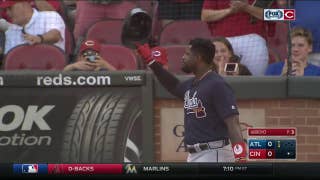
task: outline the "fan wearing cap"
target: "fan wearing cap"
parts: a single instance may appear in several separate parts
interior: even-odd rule
[[[113,71],[117,69],[113,66],[102,57],[100,55],[101,44],[98,41],[94,40],[85,40],[81,45],[80,49],[80,53],[77,59],[77,62],[74,63],[66,66],[63,71],[97,71],[106,70]]]
[[[31,0],[0,0],[0,8],[5,9],[8,16],[12,21],[12,26],[11,24],[6,32],[5,54],[13,48],[19,45],[27,43],[33,45],[33,44],[44,43],[55,45],[63,50],[65,49],[65,24],[63,19],[57,12],[53,11],[39,11],[33,8],[32,9]]]

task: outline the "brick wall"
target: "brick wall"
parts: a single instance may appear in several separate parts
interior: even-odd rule
[[[240,100],[238,103],[239,108],[256,109],[264,109],[265,113],[266,127],[297,127],[297,161],[304,162],[320,162],[320,100],[302,99],[285,99],[277,100],[279,99],[269,100],[260,100]],[[176,100],[156,99],[154,106],[155,126],[155,158],[157,162],[161,160],[161,150],[160,119],[160,113],[161,107],[174,108],[174,107],[183,108],[183,102]]]

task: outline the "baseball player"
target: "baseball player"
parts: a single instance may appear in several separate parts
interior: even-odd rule
[[[232,89],[228,85],[221,76],[211,70],[215,52],[215,48],[210,40],[197,38],[190,41],[189,45],[186,49],[182,59],[182,70],[187,73],[192,73],[196,76],[184,82],[180,82],[177,78],[162,67],[158,60],[162,58],[152,56],[152,50],[148,44],[141,45],[137,45],[138,52],[142,57],[147,65],[151,68],[163,86],[171,93],[181,99],[184,99],[184,113],[185,135],[185,144],[189,154],[187,162],[243,162],[246,158],[246,146],[241,133],[238,117],[239,113],[237,109],[236,102]]]

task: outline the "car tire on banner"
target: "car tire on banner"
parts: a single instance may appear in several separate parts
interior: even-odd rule
[[[141,148],[136,144],[141,144],[142,133],[141,126],[142,113],[141,106],[141,102],[138,96],[124,92],[114,91],[105,94],[99,93],[84,97],[76,106],[67,123],[64,136],[61,155],[61,161],[67,163],[111,163],[134,162],[141,162]]]

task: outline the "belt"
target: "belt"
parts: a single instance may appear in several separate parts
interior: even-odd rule
[[[187,147],[186,148],[189,153],[194,153],[204,151],[204,150],[215,149],[221,148],[229,144],[229,139],[224,139],[222,140],[214,141],[206,143],[199,143],[192,145],[187,145]]]

